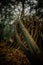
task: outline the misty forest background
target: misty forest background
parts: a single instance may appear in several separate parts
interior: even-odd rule
[[[43,65],[43,0],[0,0],[0,65],[37,65],[38,64]]]

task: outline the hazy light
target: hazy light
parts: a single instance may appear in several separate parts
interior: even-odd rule
[[[29,13],[30,7],[25,8],[25,12],[24,10],[25,15],[29,15]]]

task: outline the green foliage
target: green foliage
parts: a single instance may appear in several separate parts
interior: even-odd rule
[[[14,26],[12,25],[6,25],[4,29],[3,33],[5,40],[7,37],[7,39],[11,37],[12,35],[13,33],[14,35]]]

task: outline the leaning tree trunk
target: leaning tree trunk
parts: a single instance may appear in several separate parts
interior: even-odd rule
[[[24,26],[22,22],[20,21],[19,20],[19,25],[21,29],[25,39],[27,43],[29,48],[30,48],[30,51],[35,53],[38,57],[38,59],[39,57],[42,62],[43,60],[43,56],[41,50],[40,50],[35,42],[27,30]]]
[[[14,27],[15,31],[16,39],[20,47],[20,48],[24,53],[29,60],[30,60],[31,64],[35,64],[33,65],[37,64],[38,60],[35,59],[37,59],[35,55],[33,54],[35,53],[31,53],[31,51],[26,49],[23,44],[23,43],[18,35],[17,29],[15,25]]]

